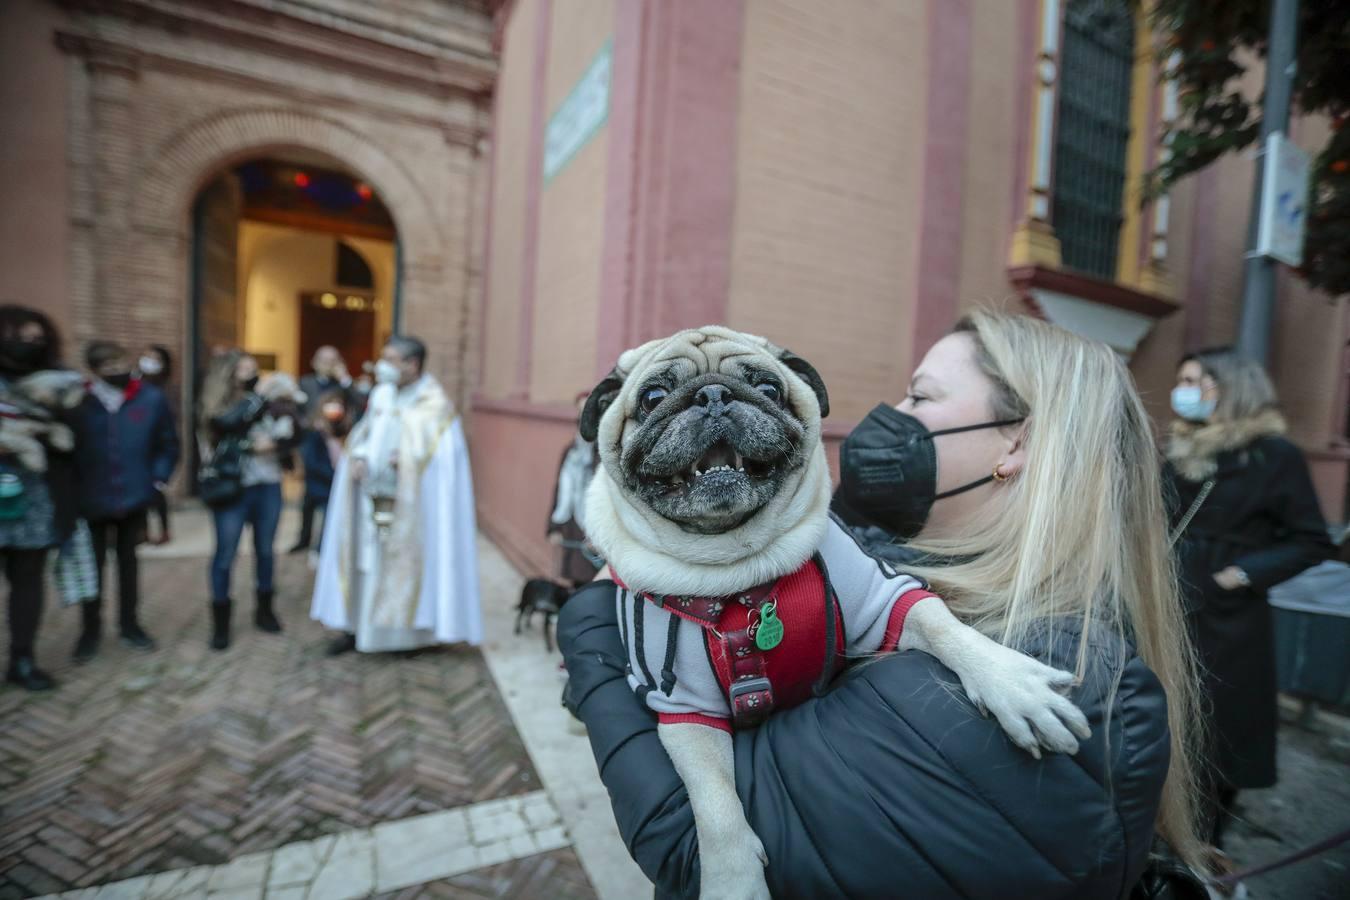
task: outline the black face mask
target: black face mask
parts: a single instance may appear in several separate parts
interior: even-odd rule
[[[15,368],[24,371],[32,371],[42,364],[47,352],[47,345],[45,341],[28,341],[15,338],[8,338],[0,342],[0,355]]]
[[[240,386],[247,392],[253,392],[259,381],[259,376],[255,375],[240,381]]]
[[[117,373],[103,377],[103,381],[112,386],[121,389],[125,389],[130,383],[132,379],[130,371],[129,372]]]
[[[937,493],[937,457],[933,437],[1018,424],[1021,419],[989,422],[932,432],[917,419],[882,403],[856,426],[843,443],[840,453],[840,498],[845,505],[901,539],[910,539],[922,530],[935,501],[963,493],[994,480],[993,474],[941,494]]]

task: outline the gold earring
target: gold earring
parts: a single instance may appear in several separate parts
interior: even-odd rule
[[[994,468],[992,475],[993,479],[997,482],[1006,482],[1010,477],[1009,475],[1002,472],[1001,467],[1001,463],[998,463]]]

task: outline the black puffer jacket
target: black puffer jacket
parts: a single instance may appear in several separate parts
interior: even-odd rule
[[[1095,732],[1075,757],[1050,756],[1038,762],[1011,744],[995,721],[978,716],[962,695],[953,675],[928,655],[907,651],[849,670],[823,697],[775,714],[765,726],[736,734],[736,784],[751,825],[763,841],[769,858],[768,883],[774,898],[1114,898],[1127,896],[1146,862],[1170,751],[1165,698],[1158,680],[1128,648],[1109,637],[1095,644],[1093,657],[1102,661],[1074,696]],[[693,818],[683,786],[658,739],[655,719],[627,687],[612,582],[597,582],[576,593],[559,616],[558,632],[569,675],[568,704],[585,724],[622,836],[660,896],[695,897],[698,890],[698,856]],[[1032,647],[1037,657],[1062,663],[1075,649],[1071,634]],[[1109,707],[1107,701],[1117,671],[1120,685]]]

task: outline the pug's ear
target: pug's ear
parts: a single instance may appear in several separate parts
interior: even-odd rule
[[[779,356],[779,361],[806,382],[815,394],[817,398],[822,419],[829,415],[829,400],[827,391],[823,380],[813,366],[803,359],[790,351],[782,350]]]
[[[596,386],[589,396],[583,408],[578,421],[578,430],[585,441],[592,442],[597,438],[600,420],[623,386],[623,378],[616,367]]]

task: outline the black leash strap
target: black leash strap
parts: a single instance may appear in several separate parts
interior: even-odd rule
[[[1350,827],[1315,844],[1273,862],[1226,875],[1214,880],[1217,884],[1231,888],[1240,881],[1282,868],[1315,856],[1350,840]]]

